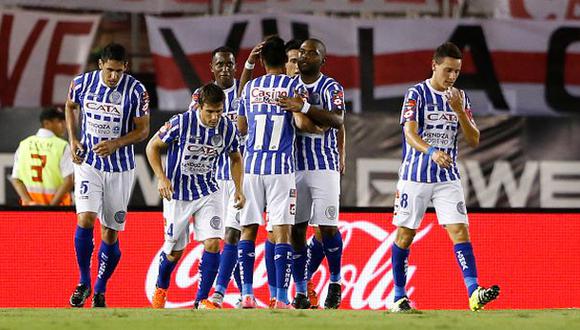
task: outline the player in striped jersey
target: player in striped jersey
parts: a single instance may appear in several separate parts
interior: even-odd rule
[[[260,55],[267,74],[249,81],[243,89],[239,111],[238,126],[242,135],[248,133],[244,157],[245,176],[244,191],[249,201],[241,213],[242,236],[238,246],[238,260],[243,282],[242,289],[243,293],[242,308],[255,308],[256,304],[253,292],[253,272],[255,257],[255,241],[259,225],[264,223],[262,213],[266,206],[275,237],[275,258],[277,297],[276,308],[290,308],[287,291],[290,280],[292,261],[292,249],[290,243],[291,227],[294,223],[296,191],[294,177],[295,166],[294,153],[295,127],[292,114],[284,111],[276,101],[285,96],[294,96],[294,91],[299,87],[297,80],[285,75],[285,65],[287,58],[285,53],[283,40],[277,37],[270,37],[263,44]]]
[[[322,261],[323,256],[327,256],[330,272],[330,281],[324,308],[336,309],[341,305],[341,277],[342,237],[338,229],[340,182],[340,173],[344,167],[344,130],[343,119],[345,108],[343,87],[334,79],[321,73],[321,69],[326,59],[326,48],[322,41],[315,39],[308,39],[300,45],[298,62],[300,73],[300,83],[304,86],[310,108],[306,115],[312,122],[326,128],[317,133],[299,132],[297,136],[296,158],[297,162],[296,183],[298,192],[296,222],[292,234],[293,244],[296,254],[293,273],[296,284],[297,294],[293,303],[296,308],[318,307],[317,296],[311,283],[308,292],[314,305],[307,298],[307,283]],[[322,238],[322,244],[314,236],[307,253],[306,240],[307,224],[318,225]],[[285,106],[291,111],[299,111],[302,105],[300,101],[295,105],[289,103]],[[307,255],[310,255],[308,270],[306,269]]]
[[[127,59],[124,47],[115,43],[105,46],[99,62],[99,70],[86,73],[75,77],[71,84],[65,110],[68,134],[75,171],[75,194],[77,218],[77,228],[75,234],[75,248],[81,279],[70,299],[71,307],[82,307],[91,292],[90,266],[93,249],[93,226],[98,215],[102,228],[101,235],[102,240],[99,251],[98,277],[94,288],[93,307],[106,307],[104,294],[107,282],[116,267],[121,255],[118,239],[118,231],[124,230],[127,208],[134,180],[135,157],[133,144],[146,139],[149,133],[149,97],[143,85],[133,77],[124,73],[127,68]],[[81,140],[77,140],[75,111],[81,111]]]
[[[465,93],[453,86],[460,73],[462,61],[462,53],[454,43],[446,42],[436,49],[432,62],[432,77],[410,88],[405,97],[400,121],[403,126],[403,161],[400,168],[394,210],[393,224],[397,226],[397,234],[392,249],[392,263],[395,288],[395,302],[391,310],[397,312],[411,310],[410,302],[405,291],[407,260],[412,242],[429,202],[433,203],[437,214],[438,222],[445,227],[454,245],[454,251],[463,275],[469,298],[470,309],[476,311],[499,296],[499,286],[484,288],[478,285],[476,264],[468,229],[468,221],[463,191],[456,162],[457,152],[457,139],[460,130],[468,145],[475,148],[479,143],[479,131],[472,116],[470,103]]]
[[[220,262],[219,244],[224,235],[223,214],[223,202],[215,175],[216,165],[222,153],[228,154],[231,162],[231,173],[235,187],[234,195],[235,207],[239,209],[244,206],[245,200],[242,190],[242,160],[239,151],[238,133],[235,124],[222,115],[225,95],[220,87],[212,83],[201,87],[199,95],[199,107],[197,111],[190,110],[171,118],[150,141],[147,147],[147,158],[158,179],[158,190],[164,199],[163,204],[165,224],[165,243],[162,251],[156,290],[152,302],[154,308],[164,308],[171,274],[181,256],[189,238],[189,217],[195,216],[194,225],[195,239],[204,243],[204,251],[200,265],[200,283],[195,304],[200,308],[215,309],[215,305],[206,299],[217,274]],[[168,147],[166,171],[163,170],[160,152]]]
[[[237,263],[237,244],[240,238],[241,230],[239,219],[239,210],[234,207],[235,186],[231,177],[229,156],[225,152],[218,159],[216,176],[224,206],[225,231],[224,246],[220,262],[214,293],[209,300],[221,309],[232,273],[241,292],[241,280]],[[210,63],[210,69],[214,77],[214,83],[222,89],[225,94],[223,115],[230,119],[233,123],[237,124],[237,110],[239,103],[238,93],[239,81],[234,78],[236,67],[234,52],[230,47],[222,46],[212,51],[212,59]],[[192,101],[190,105],[190,109],[196,108],[200,89],[197,89],[192,95]],[[240,145],[240,153],[243,153],[243,145]]]

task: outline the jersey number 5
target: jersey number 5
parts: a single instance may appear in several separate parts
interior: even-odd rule
[[[31,170],[36,173],[35,174],[32,178],[33,182],[43,182],[43,175],[42,177],[44,167],[46,166],[46,155],[34,154],[30,155],[32,159],[39,159],[41,163],[40,165],[31,165]]]
[[[277,151],[280,145],[284,120],[284,115],[271,115],[272,128],[270,134],[270,140],[268,145],[265,145],[266,141],[265,140],[266,127],[268,119],[268,115],[264,114],[255,115],[256,127],[254,150],[262,150]]]

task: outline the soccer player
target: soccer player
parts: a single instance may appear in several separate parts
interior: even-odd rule
[[[23,206],[36,205],[64,206],[72,205],[71,192],[73,185],[73,165],[68,143],[63,138],[66,132],[65,115],[61,109],[55,108],[47,108],[41,112],[40,117],[41,127],[36,134],[21,141],[15,153],[11,182],[19,196]]]
[[[342,237],[338,229],[340,185],[340,172],[344,162],[344,129],[343,120],[345,108],[343,87],[336,80],[321,73],[321,68],[326,62],[326,48],[322,41],[315,39],[308,39],[300,45],[298,63],[300,74],[300,84],[304,86],[308,100],[304,105],[301,99],[281,98],[280,104],[287,110],[297,112],[307,106],[305,114],[313,123],[327,128],[318,133],[298,132],[297,138],[296,159],[297,163],[296,184],[298,192],[296,222],[292,233],[293,245],[296,253],[293,272],[297,294],[293,302],[295,308],[308,308],[312,307],[307,295],[307,284],[320,263],[323,255],[327,257],[330,273],[330,280],[327,297],[325,301],[325,308],[336,309],[341,305],[341,277]],[[306,233],[308,223],[318,225],[322,238],[322,245],[314,236],[312,241],[320,243],[312,248],[318,249],[318,255],[312,256],[316,251],[307,252]],[[311,298],[317,308],[317,296],[311,283]],[[307,254],[311,255],[309,271],[306,275]]]
[[[82,307],[91,293],[90,265],[93,248],[93,229],[97,215],[101,224],[101,236],[102,240],[99,250],[98,277],[94,287],[93,307],[106,307],[105,298],[106,285],[117,265],[121,256],[117,232],[124,230],[127,210],[135,175],[135,158],[133,144],[146,139],[149,133],[149,97],[145,88],[137,79],[125,73],[128,64],[124,46],[113,43],[105,47],[99,60],[99,69],[75,77],[71,84],[65,111],[68,134],[73,162],[75,163],[75,195],[77,218],[77,226],[75,234],[75,250],[80,273],[80,281],[70,298],[70,305],[74,307]],[[80,111],[82,115],[81,126],[81,140],[77,140],[75,111]]]
[[[244,168],[245,178],[244,191],[249,201],[241,213],[242,236],[238,246],[238,262],[242,276],[243,308],[256,308],[256,303],[253,293],[253,276],[255,257],[255,242],[258,228],[263,222],[262,213],[265,207],[268,213],[269,221],[272,225],[275,244],[276,296],[275,308],[287,309],[292,307],[288,299],[287,292],[291,276],[292,258],[292,248],[290,244],[291,227],[294,223],[296,193],[294,173],[295,168],[294,157],[295,127],[292,114],[281,109],[277,104],[277,100],[284,96],[294,96],[294,91],[299,87],[297,80],[285,75],[285,64],[287,60],[283,40],[278,37],[270,37],[264,43],[260,52],[260,58],[267,74],[249,81],[244,87],[239,109],[238,126],[242,135],[247,134],[246,150],[244,156]]]
[[[222,116],[225,96],[221,88],[215,84],[211,83],[202,87],[199,92],[199,107],[197,111],[190,110],[171,118],[148,143],[146,150],[148,160],[158,180],[158,189],[163,199],[163,213],[165,221],[165,241],[160,258],[159,273],[152,303],[154,308],[164,308],[171,274],[181,256],[189,238],[189,218],[195,215],[194,228],[196,240],[203,242],[204,250],[199,268],[200,274],[200,284],[196,299],[196,306],[201,309],[216,309],[215,305],[206,299],[217,274],[220,261],[219,244],[224,235],[223,226],[223,201],[216,178],[216,165],[223,152],[230,157],[231,173],[235,187],[234,195],[235,207],[239,209],[244,206],[245,200],[242,190],[242,164],[236,127],[230,120]],[[166,170],[164,171],[161,160],[161,151],[168,148]]]
[[[500,290],[498,286],[483,288],[478,283],[475,258],[468,230],[468,220],[463,192],[456,160],[458,152],[457,139],[460,130],[468,145],[475,148],[478,144],[480,135],[472,115],[470,102],[464,91],[453,87],[461,69],[462,54],[458,47],[449,41],[437,47],[432,60],[432,77],[408,89],[404,100],[400,122],[403,127],[403,159],[399,173],[394,210],[393,224],[398,227],[392,250],[392,262],[395,291],[395,301],[391,310],[395,312],[408,311],[412,309],[405,290],[406,280],[407,260],[413,239],[422,220],[429,202],[433,203],[437,214],[438,222],[445,227],[454,245],[454,252],[463,275],[469,298],[470,309],[474,311],[480,310],[488,303],[498,297]]]

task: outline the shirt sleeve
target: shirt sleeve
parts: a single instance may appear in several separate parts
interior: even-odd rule
[[[133,93],[134,94],[135,106],[136,106],[135,117],[141,117],[149,115],[149,108],[150,98],[148,93],[144,86],[140,83],[138,83]]]
[[[12,179],[19,179],[18,163],[19,161],[19,148],[21,147],[18,147],[14,154],[14,161],[11,176]]]
[[[339,110],[344,111],[345,110],[344,90],[342,86],[337,83],[332,83],[326,90],[326,98],[327,102],[326,107],[330,110]]]
[[[229,123],[230,127],[228,131],[231,132],[229,138],[230,143],[227,147],[227,153],[229,154],[237,152],[240,152],[240,140],[239,133],[236,127],[233,123]]]
[[[464,97],[463,101],[465,106],[464,107],[466,114],[469,120],[474,124],[475,124],[475,120],[474,120],[472,111],[470,99],[464,91],[462,91],[462,93]]]
[[[68,95],[68,99],[73,102],[77,104],[81,104],[82,103],[80,99],[80,91],[82,86],[83,76],[79,75],[72,80],[69,87]]]
[[[180,131],[180,124],[182,116],[184,115],[180,114],[174,116],[161,127],[158,132],[158,136],[164,143],[169,144],[179,139]]]
[[[403,104],[401,112],[400,124],[403,125],[407,122],[417,121],[417,110],[420,105],[419,103],[421,102],[419,93],[413,89],[409,89],[406,94]]]
[[[72,174],[73,174],[74,170],[71,153],[70,146],[67,144],[64,149],[63,154],[60,161],[60,169],[62,177],[64,178]]]

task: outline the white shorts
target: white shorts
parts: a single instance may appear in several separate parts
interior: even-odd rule
[[[218,238],[223,239],[224,234],[223,213],[221,194],[217,192],[193,201],[170,200],[172,201],[163,200],[164,231],[165,241],[163,250],[167,255],[173,251],[179,251],[184,249],[189,242],[189,219],[194,215],[193,228],[194,236],[197,241],[204,241],[211,238]]]
[[[218,194],[221,194],[224,212],[223,219],[225,219],[225,227],[229,227],[241,231],[240,220],[240,211],[234,207],[235,201],[234,202],[235,194],[235,185],[233,180],[217,180],[219,188]]]
[[[319,170],[315,171],[300,171],[296,172],[297,201],[296,224],[301,223],[308,222],[313,225],[338,226],[339,212],[340,188],[340,176],[339,172],[331,170]]]
[[[75,193],[76,213],[91,212],[96,213],[102,226],[118,231],[124,231],[127,209],[134,183],[135,171],[131,170],[120,172],[107,172],[99,170],[85,163],[78,165],[74,164],[75,186]]]
[[[410,181],[399,180],[397,184],[397,189],[394,207],[394,211],[393,224],[399,227],[404,227],[412,229],[416,229],[419,227],[429,203],[432,202],[436,212],[438,221],[440,225],[454,224],[468,224],[468,220],[463,190],[460,180],[437,183],[422,183]]]
[[[265,207],[267,207],[268,219],[272,225],[294,225],[296,209],[296,193],[295,176],[293,172],[289,174],[271,175],[266,175],[244,174],[244,192],[246,199],[246,203],[241,212],[241,225],[244,226],[255,224],[264,225],[263,212]]]

